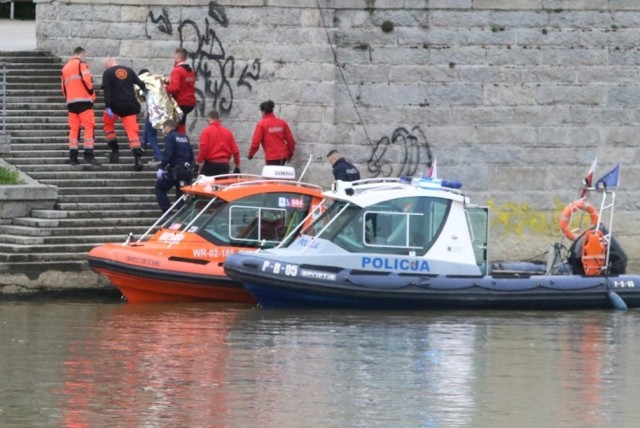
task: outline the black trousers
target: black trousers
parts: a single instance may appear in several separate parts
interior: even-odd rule
[[[286,164],[287,159],[279,159],[275,160],[268,160],[266,161],[266,165],[277,165],[282,166]]]
[[[207,176],[213,176],[218,175],[229,174],[230,170],[229,163],[219,163],[209,162],[205,161],[201,170],[200,174]]]

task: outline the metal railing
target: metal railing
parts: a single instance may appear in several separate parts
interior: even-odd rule
[[[7,96],[7,71],[6,64],[2,62],[2,67],[0,70],[0,77],[2,84],[2,127],[1,129],[2,133],[6,133],[6,118],[7,112],[6,114]]]

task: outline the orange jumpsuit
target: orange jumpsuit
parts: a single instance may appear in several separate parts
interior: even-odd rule
[[[65,96],[68,109],[68,122],[70,130],[69,135],[69,150],[77,152],[79,144],[80,128],[84,128],[84,144],[85,154],[88,150],[92,151],[94,147],[94,139],[95,119],[93,107],[96,97],[93,86],[92,75],[86,62],[77,57],[72,57],[62,69],[61,84],[62,91]]]

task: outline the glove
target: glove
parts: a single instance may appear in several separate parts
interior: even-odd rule
[[[240,174],[241,172],[239,167],[235,167],[233,171],[234,174]]]
[[[114,114],[112,110],[110,109],[112,108],[107,108],[106,110],[106,114],[107,114],[109,118],[113,118],[114,116]]]
[[[162,180],[164,178],[165,172],[163,169],[158,169],[156,175],[156,176],[158,180]]]

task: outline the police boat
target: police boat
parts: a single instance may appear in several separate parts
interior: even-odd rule
[[[625,274],[627,258],[620,245],[611,234],[615,193],[604,185],[587,188],[585,196],[569,204],[562,213],[560,224],[567,237],[574,240],[568,249],[561,241],[553,245],[544,261],[489,262],[489,207],[473,205],[463,193],[460,182],[422,178],[366,179],[350,183],[338,181],[324,194],[326,201],[317,208],[318,217],[306,228],[285,238],[277,248],[233,254],[224,262],[224,270],[229,277],[242,283],[263,307],[323,307],[414,310],[419,309],[623,309],[640,306],[640,276]],[[588,231],[578,234],[569,227],[571,216],[589,219]],[[599,203],[589,203],[590,198],[600,199]],[[587,216],[573,215],[583,211]]]
[[[239,174],[218,175],[213,177],[199,176],[193,184],[182,188],[183,196],[137,240],[129,238],[123,243],[109,243],[93,248],[87,256],[91,270],[106,276],[121,292],[129,303],[208,300],[255,303],[253,296],[237,282],[224,275],[222,264],[227,256],[238,251],[273,247],[301,223],[314,206],[320,203],[322,196],[322,187],[295,180],[295,169],[287,166],[265,166],[261,175]]]

